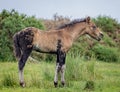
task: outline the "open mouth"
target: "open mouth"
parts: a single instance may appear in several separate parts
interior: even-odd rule
[[[99,34],[101,35],[95,39],[99,41],[105,36],[103,34]]]
[[[95,40],[99,41],[103,38],[98,38]]]
[[[99,41],[105,36],[102,34],[98,35],[100,36],[96,36],[88,35],[88,36],[98,41]]]

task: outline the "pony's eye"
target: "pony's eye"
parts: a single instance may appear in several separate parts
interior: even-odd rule
[[[97,27],[96,26],[92,26],[93,30],[96,30]]]

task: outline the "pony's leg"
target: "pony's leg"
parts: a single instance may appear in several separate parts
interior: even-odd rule
[[[23,87],[25,87],[24,79],[23,74],[23,68],[21,71],[19,68],[19,77],[20,85]]]
[[[59,63],[57,63],[56,66],[54,79],[54,86],[57,87],[58,83],[58,74],[60,70]]]
[[[60,55],[58,51],[57,56],[56,67],[55,71],[54,82],[54,86],[57,87],[58,83],[58,73],[59,73],[61,69],[59,68],[61,68],[60,63]]]
[[[27,60],[27,59],[29,56],[32,50],[33,49],[28,49],[24,51],[20,59],[18,64],[19,72],[19,77],[20,85],[23,87],[25,87],[24,79],[23,74],[23,69]]]
[[[65,69],[65,62],[66,54],[61,51],[57,54],[57,61],[55,73],[54,82],[54,86],[57,87],[58,81],[58,73],[61,72],[61,82],[64,87],[65,81],[64,77]]]
[[[61,83],[64,87],[65,83],[65,79],[64,77],[65,71],[66,66],[64,65],[66,64],[62,65],[61,70]]]
[[[61,82],[64,87],[65,84],[65,80],[64,76],[65,74],[65,70],[66,66],[65,65],[66,53],[61,52],[60,58],[60,62],[61,70],[60,69],[61,73]]]

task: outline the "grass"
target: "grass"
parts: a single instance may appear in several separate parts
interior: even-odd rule
[[[48,63],[44,62],[36,63],[30,63],[28,62],[25,67],[24,75],[26,84],[26,87],[24,88],[19,87],[18,74],[17,62],[13,62],[13,63],[8,62],[0,63],[0,92],[42,92],[120,92],[120,64],[118,63],[112,63],[102,62],[93,60],[89,61],[91,62],[85,61],[84,62],[78,58],[74,59],[71,58],[73,57],[69,57],[67,58],[66,67],[66,71],[65,75],[66,83],[65,87],[58,86],[60,87],[56,88],[55,88],[53,84],[54,75],[55,67],[55,63]],[[59,83],[60,85],[60,80]]]

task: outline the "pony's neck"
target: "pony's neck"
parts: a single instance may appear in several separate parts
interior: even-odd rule
[[[74,40],[72,41],[75,41],[81,36],[85,34],[85,27],[86,27],[84,23],[85,22],[78,24],[74,25],[74,27],[70,30],[72,39]]]

